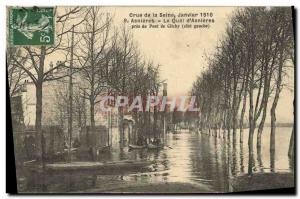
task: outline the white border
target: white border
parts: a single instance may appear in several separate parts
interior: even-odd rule
[[[201,2],[196,0],[146,0],[142,1],[136,0],[129,0],[125,1],[117,0],[104,0],[100,1],[92,0],[64,0],[66,1],[58,0],[45,1],[37,0],[0,0],[1,7],[0,16],[1,29],[0,34],[0,49],[1,47],[0,56],[0,93],[2,94],[0,98],[0,108],[1,112],[0,119],[1,134],[0,145],[1,146],[0,153],[1,170],[0,173],[0,194],[1,198],[5,198],[12,197],[5,193],[6,191],[6,172],[5,168],[6,148],[6,117],[5,113],[6,107],[6,97],[5,99],[6,91],[5,60],[6,38],[6,6],[14,5],[33,6],[33,5],[40,6],[70,5],[140,5],[162,5],[185,6],[290,6],[294,5],[296,9],[299,8],[300,0],[272,0],[274,1],[266,0],[242,0],[238,1],[230,0],[225,1],[219,0],[202,0]],[[299,11],[298,13],[297,27],[299,27]],[[69,196],[56,196],[54,197],[67,198]],[[28,198],[28,196],[17,196],[20,198]],[[41,196],[47,198],[53,198],[53,196]],[[131,198],[132,196],[121,196],[125,198]],[[166,198],[175,197],[179,197],[177,196],[166,196]],[[258,198],[267,197],[265,196],[254,196]],[[299,93],[299,85],[297,85],[297,93]],[[299,99],[298,100],[298,112],[300,106]],[[299,143],[299,135],[297,135],[297,143]],[[299,160],[299,151],[297,154],[297,160]],[[297,52],[297,57],[299,57],[299,48]],[[205,198],[210,196],[199,195]],[[298,165],[297,174],[299,171],[299,163]],[[297,124],[299,120],[299,116],[298,114]],[[299,77],[299,68],[297,74]],[[106,197],[114,197],[112,196],[103,196]],[[133,196],[135,197],[143,197],[141,196]],[[200,197],[198,196],[190,196],[193,197]],[[81,195],[80,198],[85,197]],[[289,197],[288,195],[283,198]],[[161,197],[160,195],[155,197]],[[297,41],[299,41],[298,37]],[[297,132],[299,132],[297,128]]]

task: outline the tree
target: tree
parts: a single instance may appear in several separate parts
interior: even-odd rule
[[[248,173],[252,175],[253,157],[253,138],[257,123],[260,119],[257,138],[257,151],[260,155],[261,141],[261,137],[267,114],[269,99],[274,91],[274,99],[270,110],[271,120],[271,151],[275,149],[276,108],[283,85],[283,76],[286,74],[285,69],[286,62],[289,62],[291,52],[293,48],[291,17],[291,12],[290,8],[272,8],[271,10],[261,7],[259,8],[247,8],[237,9],[230,19],[224,37],[217,46],[216,51],[208,60],[208,69],[199,76],[193,85],[192,94],[195,95],[200,108],[199,123],[201,129],[208,128],[209,133],[212,125],[222,123],[223,128],[229,139],[232,129],[233,139],[233,146],[235,146],[235,138],[238,120],[238,115],[240,112],[240,142],[243,141],[242,135],[244,126],[244,117],[247,109],[248,110],[249,138],[248,136],[249,159]],[[242,101],[242,107],[239,106]]]
[[[275,72],[275,83],[275,93],[270,112],[271,118],[271,125],[270,148],[270,154],[275,153],[275,142],[276,120],[276,109],[282,88],[282,81],[284,72],[283,71],[284,66],[290,54],[290,48],[294,46],[293,35],[292,19],[291,14],[291,9],[289,8],[277,8],[278,16],[281,19],[278,23],[278,30],[277,41],[279,44],[279,50]]]
[[[9,47],[7,51],[7,72],[9,84],[10,91],[9,93],[10,97],[12,97],[18,93],[19,92],[20,92],[24,85],[25,79],[26,79],[26,75],[25,71],[20,68],[14,61],[14,57],[19,57],[20,53],[21,53],[20,49],[15,48],[13,47]],[[20,63],[24,65],[26,61],[27,63],[28,61],[28,57],[23,57],[18,60],[19,62]]]
[[[70,19],[82,10],[78,7],[74,7],[69,9],[65,9],[60,15],[56,10],[56,26],[58,32],[56,36],[57,40],[56,44],[54,46],[50,46],[30,47],[25,46],[23,47],[18,47],[21,52],[18,57],[13,57],[13,60],[18,67],[25,72],[34,84],[36,89],[36,118],[35,125],[37,146],[41,146],[41,157],[43,168],[44,168],[45,151],[44,140],[43,142],[44,137],[42,129],[43,91],[43,83],[47,81],[51,81],[59,79],[64,77],[68,74],[59,74],[56,76],[53,75],[53,71],[60,68],[66,67],[68,60],[66,55],[65,60],[61,62],[54,67],[46,67],[46,59],[53,54],[61,52],[67,49],[66,48],[63,43],[64,39],[63,38],[72,30],[68,23]],[[22,63],[21,60],[28,58],[29,62]],[[76,23],[77,26],[84,21],[84,19]],[[37,137],[40,136],[40,145],[39,143]]]
[[[87,19],[83,25],[83,32],[78,52],[79,60],[82,69],[80,73],[84,81],[84,87],[85,97],[89,100],[90,110],[90,119],[91,131],[94,132],[95,128],[95,105],[100,102],[98,98],[107,86],[105,76],[105,63],[107,54],[109,51],[109,36],[112,18],[107,14],[101,13],[101,8],[97,7],[88,8],[86,19]]]

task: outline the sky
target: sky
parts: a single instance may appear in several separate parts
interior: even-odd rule
[[[201,72],[205,71],[207,67],[207,56],[213,53],[220,40],[223,36],[229,18],[236,8],[234,7],[137,7],[119,7],[110,9],[114,10],[116,23],[122,23],[124,18],[128,17],[130,13],[138,14],[143,13],[170,13],[209,12],[213,12],[215,23],[211,25],[209,29],[132,29],[134,39],[139,43],[139,47],[142,53],[149,59],[160,65],[160,69],[161,79],[167,80],[168,86],[168,95],[172,96],[187,95],[191,88],[193,83]],[[293,90],[288,89],[283,89],[281,93],[281,97],[278,103],[277,112],[277,122],[293,122]],[[284,81],[293,89],[294,78],[292,70]],[[271,122],[268,114],[266,121]],[[274,100],[271,95],[270,101]]]
[[[230,7],[165,7],[118,7],[115,13],[115,22],[120,21],[122,24],[124,17],[128,17],[130,13],[176,13],[187,13],[191,12],[195,13],[208,12],[213,12],[215,23],[208,29],[133,29],[132,31],[135,39],[139,44],[140,49],[147,59],[151,60],[160,65],[161,79],[167,80],[168,86],[168,95],[174,96],[181,95],[187,95],[190,90],[192,85],[196,78],[206,67],[205,54],[211,53],[215,48],[225,29],[228,16],[230,15],[234,8]]]
[[[200,74],[207,69],[207,56],[213,53],[223,36],[229,18],[237,7],[148,7],[103,7],[103,12],[110,12],[114,17],[114,23],[117,27],[123,24],[124,18],[130,19],[129,14],[162,13],[194,13],[213,12],[214,23],[207,29],[202,28],[198,29],[149,29],[132,29],[133,38],[138,44],[141,53],[147,60],[151,60],[156,64],[160,64],[160,75],[162,80],[166,80],[168,87],[168,96],[173,96],[188,95],[193,83]],[[283,89],[277,108],[277,121],[282,122],[293,122],[293,93],[287,89]],[[289,77],[284,79],[293,90],[293,70],[289,73]],[[267,122],[269,121],[269,117],[267,117]],[[129,23],[126,24],[130,27]]]

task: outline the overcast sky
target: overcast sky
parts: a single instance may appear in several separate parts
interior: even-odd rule
[[[232,12],[234,8],[230,7],[208,8],[210,7],[195,7],[191,8],[187,7],[141,7],[137,8],[131,7],[123,7],[121,8],[117,8],[115,14],[115,21],[121,21],[131,13],[180,13],[187,13],[191,12],[195,13],[206,12],[213,12],[215,21],[209,29],[133,29],[134,38],[138,41],[141,51],[147,58],[152,60],[156,63],[161,65],[161,78],[167,80],[168,86],[168,95],[186,95],[191,88],[193,82],[200,73],[205,69],[206,65],[204,54],[212,51],[223,34],[228,16]]]
[[[128,18],[130,13],[140,14],[151,13],[190,13],[213,12],[215,22],[208,29],[133,29],[132,31],[134,38],[139,45],[141,53],[146,59],[151,60],[156,64],[160,64],[160,71],[161,79],[167,80],[168,86],[168,96],[188,95],[193,83],[200,74],[207,69],[206,55],[213,53],[220,40],[224,34],[228,19],[236,8],[232,7],[104,7],[102,12],[110,12],[114,17],[114,24],[119,27],[123,22],[124,18]],[[289,89],[284,89],[281,94],[277,109],[277,121],[282,122],[293,122],[293,94]],[[283,80],[293,89],[293,70],[290,70],[289,77]],[[48,61],[60,57],[56,55],[47,60]],[[268,116],[267,122],[270,120]]]
[[[142,53],[148,58],[161,65],[161,78],[167,80],[168,86],[168,95],[172,96],[187,95],[190,90],[193,83],[199,74],[206,69],[207,65],[205,54],[208,55],[213,52],[219,41],[223,36],[229,17],[235,9],[234,7],[173,7],[120,7],[116,8],[112,8],[115,12],[115,23],[122,23],[123,19],[129,16],[129,13],[136,13],[136,14],[149,12],[164,13],[169,13],[208,12],[213,12],[215,23],[208,29],[133,29],[134,39],[138,42]],[[286,89],[282,91],[277,110],[277,121],[282,122],[293,122],[293,108],[292,104],[293,98],[293,93]],[[293,85],[293,74],[291,73],[289,78],[286,79],[291,87]],[[269,116],[266,120],[269,121]]]

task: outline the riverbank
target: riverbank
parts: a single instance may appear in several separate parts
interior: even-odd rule
[[[240,192],[249,191],[260,190],[273,189],[286,188],[290,188],[295,187],[294,182],[294,173],[258,173],[250,176],[246,175],[239,176],[234,178],[230,179],[231,188],[233,192]]]
[[[75,193],[133,193],[131,194],[140,193],[144,193],[142,194],[148,193],[152,194],[161,193],[175,193],[208,193],[216,193],[216,192],[212,190],[206,185],[196,185],[189,183],[170,182],[168,183],[158,183],[136,184],[132,184],[127,182],[123,184],[118,185],[120,186],[109,187],[111,188],[106,187],[105,189],[96,188],[82,191]]]

